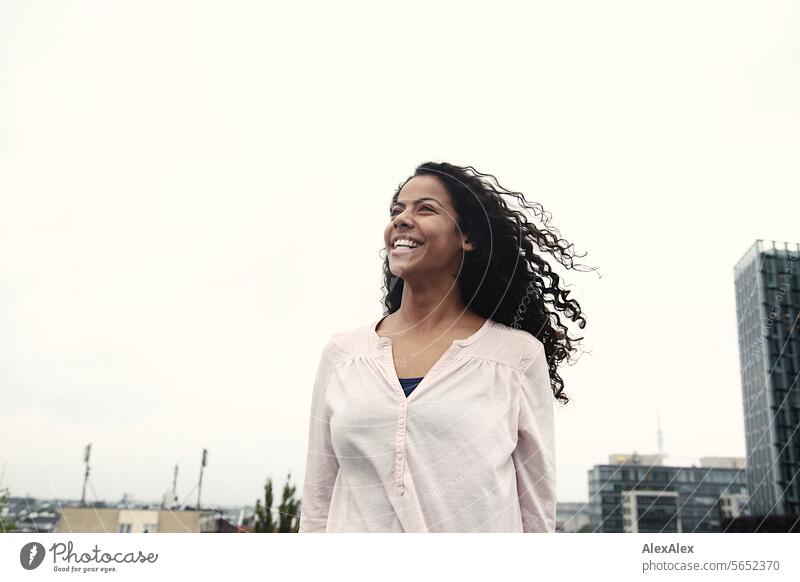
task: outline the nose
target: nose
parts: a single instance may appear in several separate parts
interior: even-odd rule
[[[392,222],[393,222],[393,226],[396,231],[401,224],[408,226],[409,222],[406,216],[406,211],[407,209],[402,210],[404,211],[398,213],[394,218]]]

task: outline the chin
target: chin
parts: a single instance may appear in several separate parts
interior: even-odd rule
[[[390,264],[389,270],[392,275],[396,277],[403,278],[407,272],[403,269],[393,268]]]

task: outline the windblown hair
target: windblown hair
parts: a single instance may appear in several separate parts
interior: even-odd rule
[[[471,311],[481,316],[530,333],[543,342],[549,369],[551,386],[556,400],[570,402],[564,391],[564,383],[558,373],[558,365],[577,349],[576,344],[584,337],[571,337],[558,312],[584,329],[586,320],[577,301],[568,297],[570,291],[559,288],[560,278],[534,248],[535,244],[540,253],[551,253],[564,267],[579,270],[574,263],[575,254],[570,250],[573,246],[562,239],[557,229],[548,224],[552,216],[539,204],[526,201],[522,193],[508,191],[490,174],[482,174],[470,166],[462,167],[444,163],[426,162],[416,168],[414,174],[399,185],[391,201],[390,208],[395,204],[403,185],[415,176],[429,175],[437,177],[448,193],[457,215],[456,231],[467,235],[476,250],[465,252],[457,279],[464,304]],[[384,314],[394,313],[400,308],[404,281],[390,272],[388,255],[383,262],[384,284]],[[523,209],[530,209],[541,218],[542,226],[537,226],[530,222]],[[503,196],[515,197],[521,210],[510,208]],[[492,178],[497,187],[490,182],[487,177]]]

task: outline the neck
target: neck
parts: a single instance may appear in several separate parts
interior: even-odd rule
[[[414,328],[418,332],[423,333],[447,327],[465,315],[470,315],[461,297],[460,290],[457,281],[448,278],[437,281],[420,282],[404,280],[401,305],[396,314],[399,323],[406,329]]]

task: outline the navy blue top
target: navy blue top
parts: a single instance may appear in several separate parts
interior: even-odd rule
[[[417,378],[398,378],[402,387],[406,397],[408,397],[424,377],[419,377]]]

